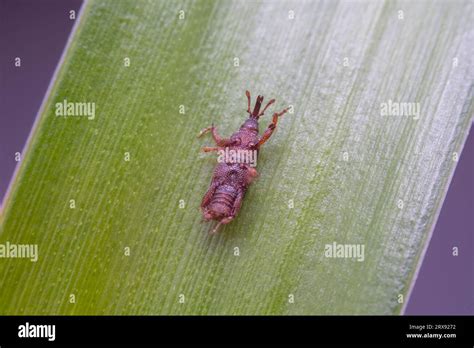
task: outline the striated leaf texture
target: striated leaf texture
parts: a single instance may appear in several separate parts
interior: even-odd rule
[[[0,259],[0,314],[401,314],[470,126],[473,113],[473,3],[469,1],[162,1],[87,1],[41,112],[21,167],[2,210],[0,242],[38,244],[38,262],[16,258]],[[259,179],[249,188],[239,216],[216,236],[207,235],[213,226],[201,222],[199,204],[209,184],[216,156],[200,153],[200,147],[213,145],[211,137],[196,139],[199,130],[214,123],[222,135],[229,136],[245,120],[247,103],[244,90],[278,100],[262,119],[261,133],[270,121],[272,113],[292,104],[294,113],[285,115],[258,158]],[[95,118],[55,116],[56,102],[95,102]],[[364,259],[327,257],[325,249],[334,243],[364,246]],[[419,106],[419,115],[384,115],[382,108],[389,103],[414,103]]]

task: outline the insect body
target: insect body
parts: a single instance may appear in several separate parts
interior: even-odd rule
[[[261,146],[270,138],[276,127],[279,117],[288,111],[288,107],[279,113],[274,113],[272,121],[261,137],[259,133],[259,118],[275,100],[271,99],[261,112],[260,110],[264,97],[258,95],[253,112],[250,108],[251,100],[250,93],[246,90],[249,117],[235,133],[229,138],[221,138],[213,125],[204,129],[199,133],[199,137],[211,131],[216,147],[205,147],[201,150],[205,152],[217,151],[222,154],[226,153],[237,154],[235,157],[221,156],[226,158],[219,162],[215,169],[210,186],[201,203],[201,208],[204,220],[217,220],[217,224],[211,233],[216,234],[219,227],[232,221],[240,210],[245,193],[251,182],[258,176],[258,172],[248,160],[254,153],[255,159]]]

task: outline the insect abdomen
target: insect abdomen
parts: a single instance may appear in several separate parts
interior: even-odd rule
[[[208,209],[212,211],[217,215],[226,216],[230,216],[237,194],[237,192],[235,188],[229,185],[222,185],[217,188],[209,204]]]

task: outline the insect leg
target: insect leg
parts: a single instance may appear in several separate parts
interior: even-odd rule
[[[198,137],[200,137],[209,132],[210,131],[211,131],[213,138],[217,146],[226,146],[230,145],[231,141],[232,140],[220,137],[217,131],[216,126],[215,128],[213,124],[212,126],[205,128],[198,134]]]
[[[249,184],[256,179],[259,175],[259,174],[255,168],[248,166],[247,167],[247,176],[246,174],[247,183]]]
[[[280,117],[290,109],[288,108],[285,109],[279,113],[277,113],[273,114],[272,123],[270,124],[257,144],[257,148],[264,144],[271,136],[274,131],[276,127],[278,122],[278,118]]]
[[[231,215],[229,218],[232,219],[227,222],[226,223],[230,222],[238,213],[240,211],[244,195],[243,191],[241,190],[240,189],[234,202],[234,203]]]
[[[209,234],[213,235],[216,234],[217,234],[218,230],[222,223],[222,221],[219,221],[217,224],[212,230]]]
[[[212,231],[211,230],[210,234],[215,234],[217,233],[220,226],[224,224],[226,224],[232,221],[234,217],[235,216],[231,216],[229,217],[223,218],[223,219],[219,221]]]
[[[210,186],[208,190],[204,196],[200,206],[202,210],[203,209],[209,204],[215,192],[218,185],[218,183],[217,182],[213,182]]]

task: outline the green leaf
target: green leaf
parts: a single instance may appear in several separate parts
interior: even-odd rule
[[[26,154],[2,213],[0,244],[38,244],[39,261],[16,258],[0,258],[0,314],[395,314],[403,309],[465,139],[473,113],[473,61],[472,2],[422,2],[212,1],[100,1],[87,2],[40,116]],[[259,178],[249,189],[238,217],[215,236],[210,236],[211,224],[201,223],[200,202],[209,184],[216,157],[200,153],[200,147],[212,145],[212,138],[196,139],[199,130],[214,123],[225,137],[236,131],[246,116],[246,90],[277,100],[262,121],[261,133],[273,113],[293,104],[294,113],[283,116],[274,135],[262,149],[258,162]],[[56,116],[56,102],[95,102],[95,118]],[[364,259],[328,257],[326,249],[334,243],[364,246]],[[383,115],[383,103],[415,103],[410,115]]]

